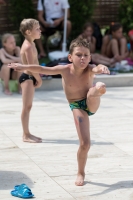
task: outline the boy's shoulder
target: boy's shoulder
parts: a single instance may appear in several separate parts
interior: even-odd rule
[[[22,49],[28,50],[29,48],[29,50],[33,48],[33,45],[29,42],[25,40],[24,41],[22,45],[21,49],[24,48]]]
[[[56,66],[58,66],[58,67],[64,70],[70,70],[70,69],[72,65],[73,64],[67,64],[63,65],[61,64]]]
[[[88,72],[93,73],[92,69],[97,66],[94,64],[88,64]]]

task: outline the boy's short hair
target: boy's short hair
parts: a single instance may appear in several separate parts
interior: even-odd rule
[[[24,33],[28,30],[32,30],[34,26],[34,25],[39,24],[39,21],[35,19],[30,18],[28,19],[21,20],[23,21],[20,23],[20,29],[19,29],[23,36],[24,35],[25,37],[26,34]]]
[[[85,39],[79,38],[77,38],[73,40],[72,41],[69,48],[69,53],[72,54],[75,47],[82,47],[82,46],[89,49],[90,51],[90,43]]]

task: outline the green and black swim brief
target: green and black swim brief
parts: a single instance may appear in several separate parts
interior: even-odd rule
[[[71,110],[76,109],[81,109],[85,111],[85,113],[86,111],[89,116],[90,116],[94,114],[96,114],[89,111],[86,103],[86,99],[82,99],[84,100],[75,101],[70,103],[69,105],[71,109]]]

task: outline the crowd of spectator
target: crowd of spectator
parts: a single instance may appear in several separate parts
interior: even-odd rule
[[[128,32],[126,37],[123,33],[123,26],[119,23],[111,23],[110,28],[106,31],[104,36],[103,36],[100,50],[97,50],[97,43],[99,38],[95,37],[96,33],[95,27],[95,23],[88,22],[84,24],[80,34],[76,36],[80,38],[87,39],[90,44],[90,48],[92,59],[92,63],[97,64],[101,63],[110,67],[115,67],[115,64],[124,60],[127,60],[128,64],[133,64],[132,57],[133,59],[132,49],[133,51],[133,29]],[[38,15],[38,22],[39,20],[41,30],[43,35],[47,38],[52,35],[57,31],[63,32],[64,22],[64,12],[67,8],[67,20],[66,24],[67,30],[67,38],[68,40],[70,35],[73,30],[72,27],[72,23],[70,20],[70,6],[67,0],[38,0],[37,9]],[[2,36],[1,42],[2,46],[0,50],[0,77],[4,83],[4,93],[7,95],[11,95],[9,88],[9,79],[18,79],[21,74],[14,72],[8,68],[7,69],[7,64],[14,62],[21,62],[20,57],[20,47],[16,46],[15,38],[12,34],[7,33]],[[43,58],[47,56],[46,49],[41,39],[35,40],[38,50],[38,59]],[[0,0],[1,5],[5,3],[4,0]],[[59,46],[62,48],[62,38]],[[19,94],[21,92],[20,87],[18,87]]]

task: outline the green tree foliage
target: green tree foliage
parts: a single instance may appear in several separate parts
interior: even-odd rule
[[[119,19],[123,26],[125,32],[127,32],[131,29],[133,29],[133,0],[121,0],[119,10]]]
[[[72,39],[78,36],[81,32],[83,26],[85,22],[90,21],[92,16],[96,0],[80,0],[82,1],[76,0],[69,0],[70,6],[70,19],[72,23],[72,33],[71,35]]]
[[[15,25],[16,29],[19,30],[20,23],[23,19],[28,18],[35,18],[35,12],[32,0],[12,0],[8,1],[10,2],[10,14],[9,12],[11,22]]]

